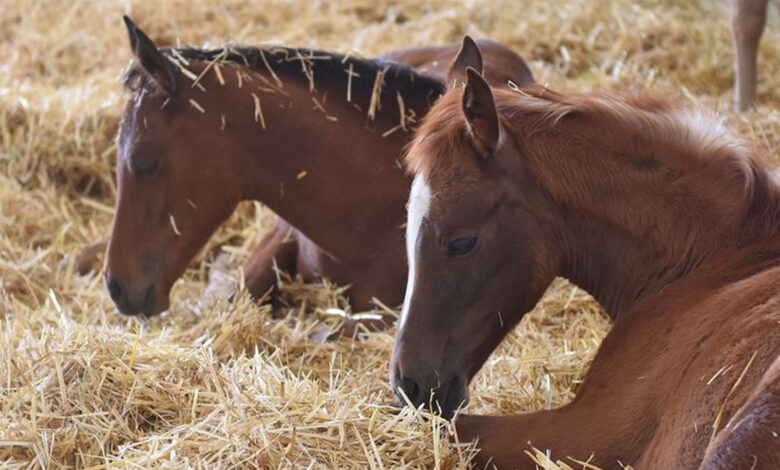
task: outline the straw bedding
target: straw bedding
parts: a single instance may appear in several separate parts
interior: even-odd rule
[[[171,45],[179,39],[195,45],[270,42],[379,55],[391,47],[457,41],[464,32],[505,42],[527,57],[539,81],[560,89],[645,89],[724,112],[730,125],[776,160],[780,129],[776,108],[780,100],[780,31],[773,15],[761,51],[760,109],[744,117],[730,112],[732,53],[725,2],[675,0],[639,1],[477,1],[347,0],[342,2],[175,0],[152,2],[70,2],[62,0],[0,0],[0,387],[0,468],[466,468],[470,448],[454,443],[448,423],[419,411],[393,409],[387,369],[395,330],[324,344],[310,342],[309,333],[334,319],[328,309],[345,307],[343,286],[306,285],[289,278],[283,287],[285,307],[275,313],[241,295],[230,302],[228,292],[239,286],[241,262],[275,217],[258,204],[244,203],[197,258],[173,292],[173,307],[165,316],[143,323],[117,315],[104,289],[98,268],[84,277],[73,269],[80,248],[108,234],[115,191],[113,180],[114,136],[125,95],[115,80],[130,56],[121,16],[126,11],[159,43]],[[511,414],[558,406],[569,401],[609,325],[599,306],[582,291],[561,279],[491,358],[473,382],[470,413]],[[545,468],[585,468],[552,450],[561,466],[538,456]]]

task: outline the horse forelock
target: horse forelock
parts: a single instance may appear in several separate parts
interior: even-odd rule
[[[460,93],[451,92],[440,99],[429,112],[409,146],[404,159],[407,171],[412,174],[420,174],[427,179],[436,168],[442,169],[453,164],[453,159],[463,155],[468,148],[465,118],[460,108]]]

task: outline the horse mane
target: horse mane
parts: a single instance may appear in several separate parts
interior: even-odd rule
[[[736,197],[731,203],[739,220],[735,221],[750,232],[768,236],[774,235],[780,227],[780,179],[768,162],[758,151],[733,134],[725,127],[723,119],[700,109],[676,105],[668,101],[637,94],[625,95],[558,93],[536,84],[532,84],[515,91],[492,89],[501,124],[520,138],[544,134],[561,134],[567,132],[564,127],[565,122],[577,119],[609,129],[618,129],[656,148],[671,149],[676,161],[665,155],[642,157],[619,155],[630,164],[652,166],[664,164],[698,172],[702,178],[709,178],[711,187],[725,191],[730,188],[736,191]],[[461,91],[443,96],[426,117],[407,153],[405,160],[408,171],[428,176],[435,171],[452,171],[469,165],[474,152],[469,142],[466,122],[461,107]]]
[[[161,52],[178,64],[188,61],[214,62],[248,68],[253,71],[268,74],[275,80],[280,76],[297,75],[308,80],[312,89],[316,89],[317,81],[322,77],[346,77],[350,74],[355,77],[369,78],[369,80],[356,80],[354,86],[374,86],[374,78],[378,76],[382,79],[381,87],[392,92],[408,89],[412,84],[435,99],[446,91],[444,84],[439,79],[420,73],[411,67],[395,61],[378,58],[372,59],[312,49],[276,46],[266,47],[238,46],[211,49],[185,48],[160,48]],[[122,86],[131,91],[147,90],[151,92],[155,90],[154,83],[139,66],[135,65],[128,68],[121,78]]]

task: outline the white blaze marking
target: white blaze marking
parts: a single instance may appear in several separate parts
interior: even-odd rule
[[[420,227],[424,218],[428,213],[430,205],[431,193],[430,188],[422,176],[419,173],[415,178],[412,185],[409,201],[408,213],[406,231],[406,244],[408,265],[409,267],[405,296],[401,314],[399,321],[399,330],[402,328],[407,317],[414,287],[415,281],[415,249]]]

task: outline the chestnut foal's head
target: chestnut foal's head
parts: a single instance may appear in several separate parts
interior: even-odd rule
[[[218,123],[213,118],[206,124],[205,117],[190,100],[197,96],[202,104],[209,96],[199,91],[133,22],[125,17],[131,47],[135,57],[127,75],[127,84],[133,91],[133,98],[129,100],[124,111],[118,139],[117,176],[118,192],[112,231],[105,266],[105,277],[108,290],[119,311],[127,315],[153,315],[167,309],[170,287],[217,227],[230,215],[240,199],[240,175],[211,136],[220,131]]]
[[[550,204],[525,166],[522,145],[499,117],[490,88],[477,70],[469,66],[464,73],[466,87],[456,87],[435,104],[418,132],[407,156],[407,166],[416,174],[410,196],[407,227],[408,283],[391,366],[391,383],[397,393],[402,390],[415,406],[430,404],[445,417],[451,417],[456,409],[468,401],[468,384],[492,351],[527,311],[533,307],[554,277],[555,269],[550,261],[545,208]]]

